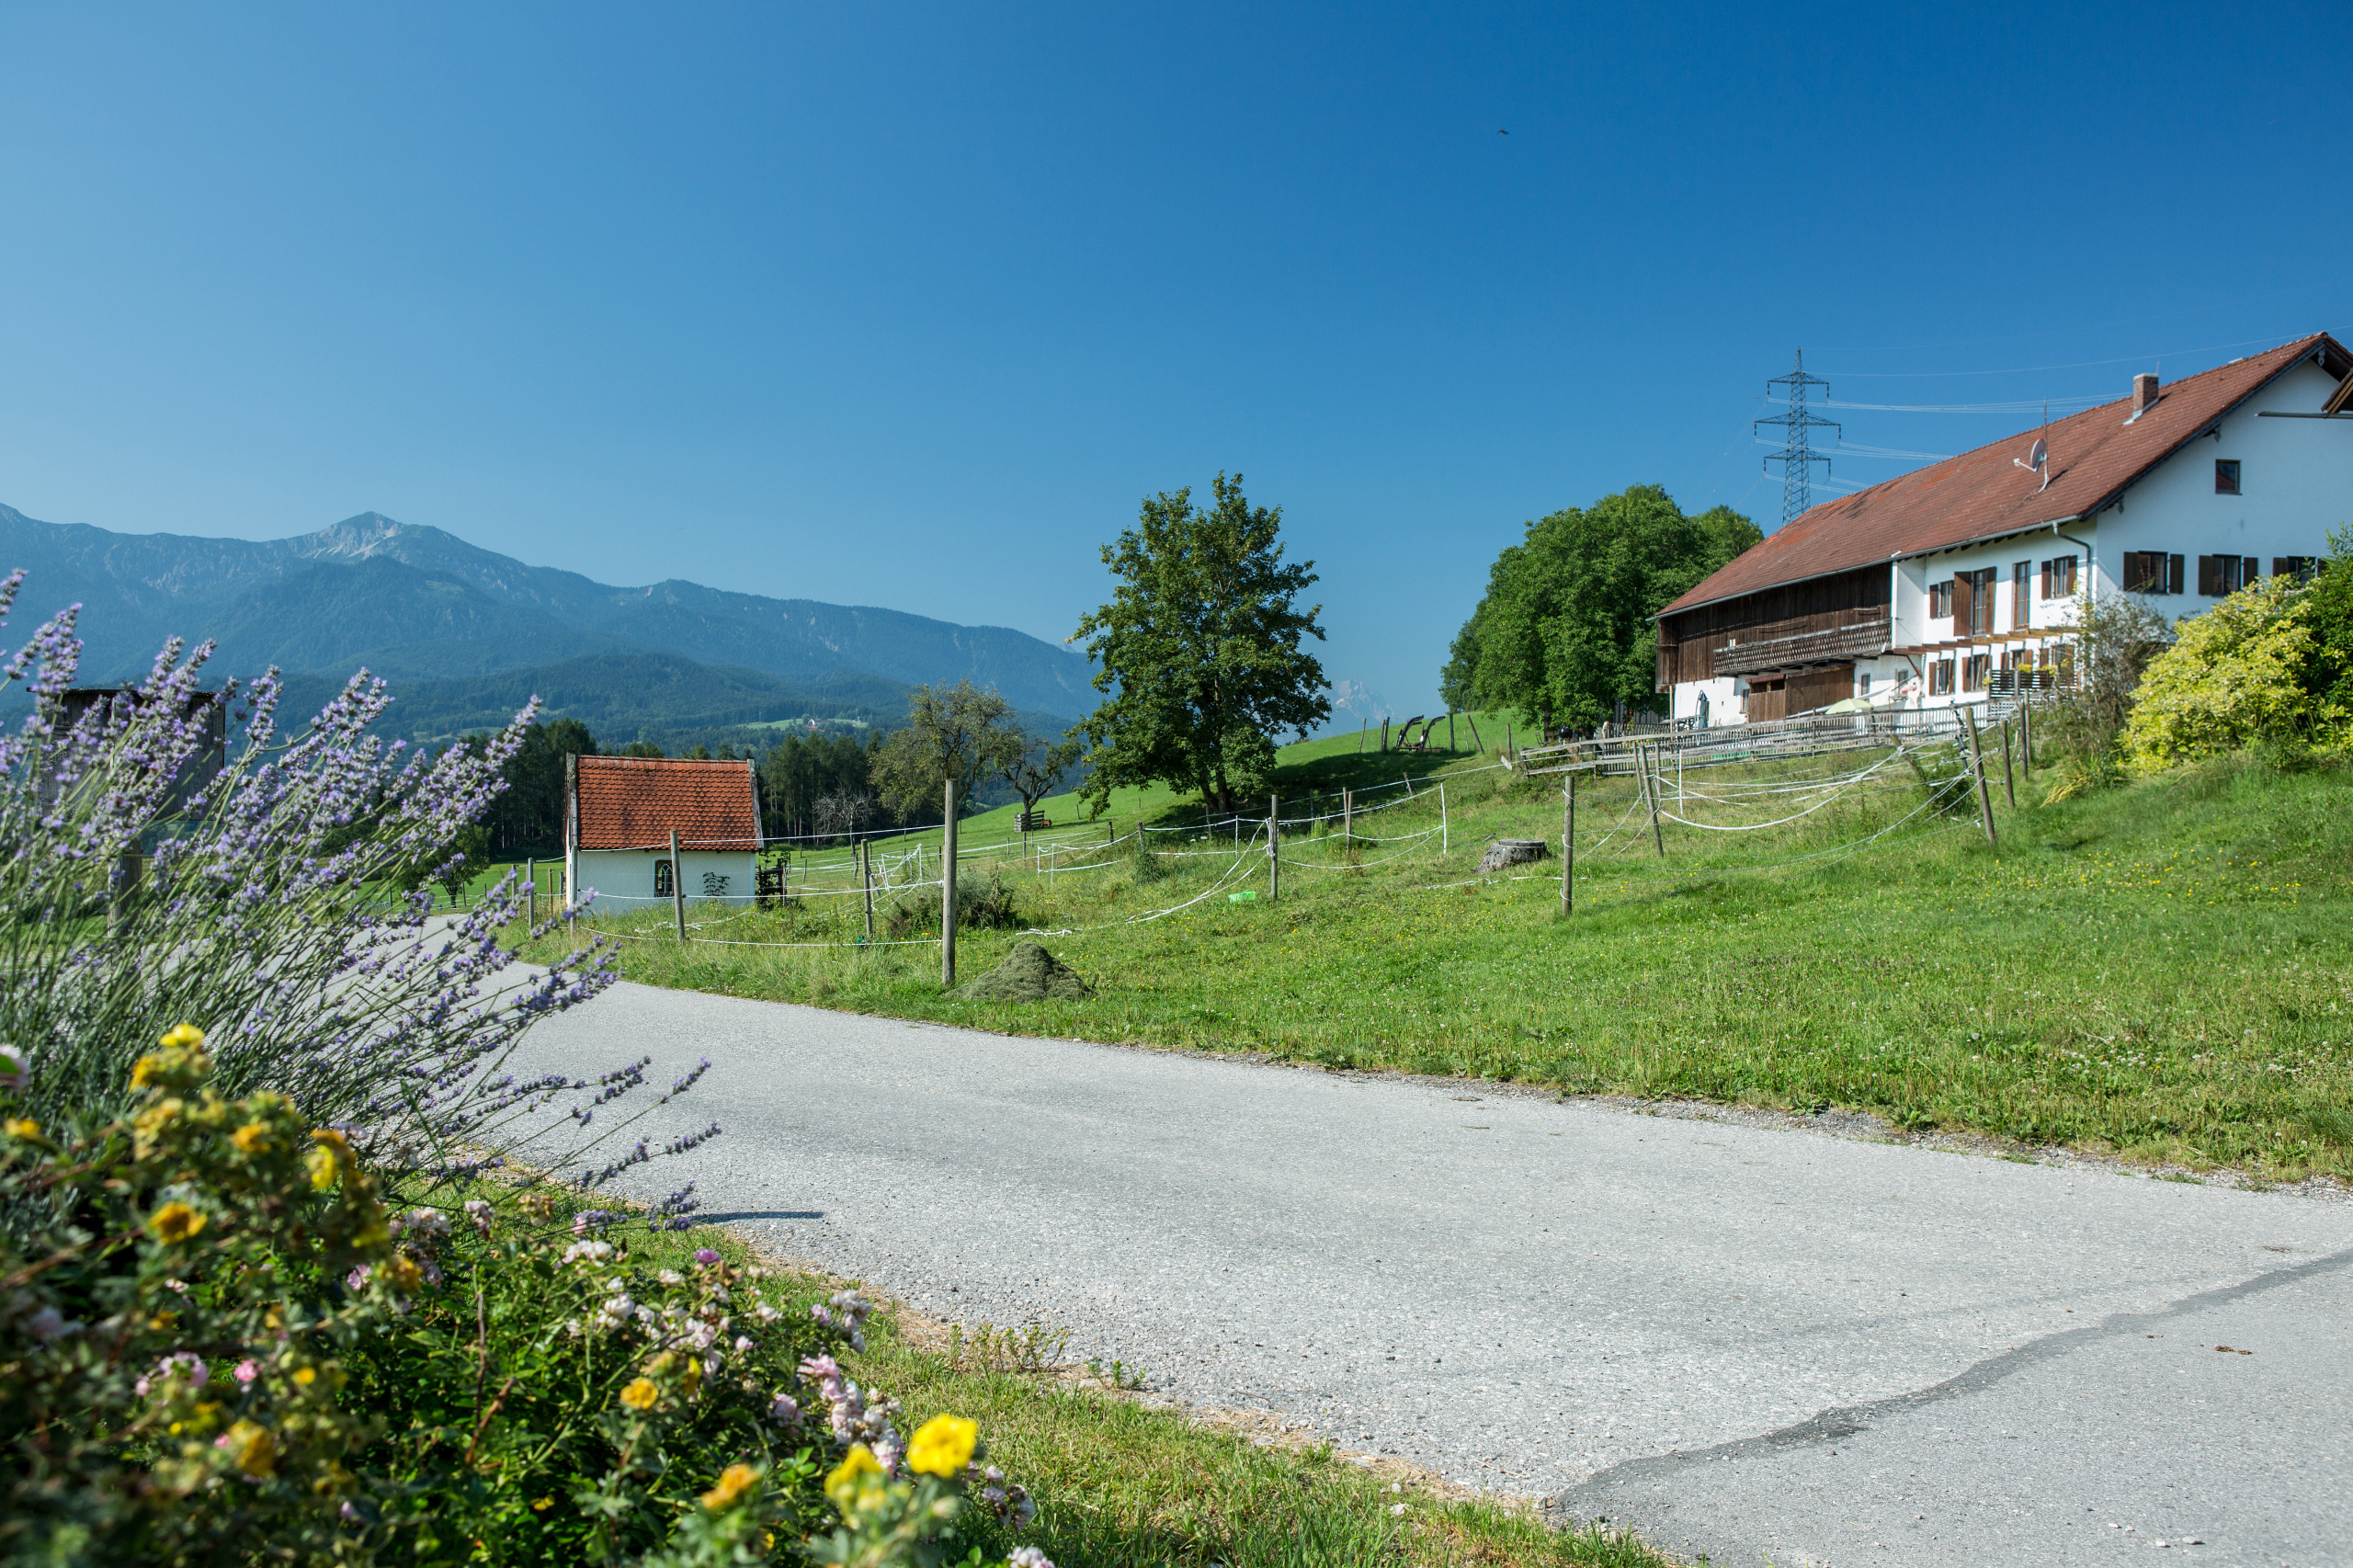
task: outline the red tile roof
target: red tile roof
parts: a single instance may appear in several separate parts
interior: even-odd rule
[[[2026,457],[2040,429],[2030,430],[1809,509],[1663,608],[1661,616],[1777,586],[1884,562],[1893,555],[1920,553],[2090,516],[2110,504],[2130,485],[2279,374],[2317,350],[2333,374],[2353,371],[2353,356],[2326,334],[2318,334],[2162,387],[2158,403],[2129,425],[2130,397],[2063,418],[2049,426],[2049,486],[2011,460]]]
[[[666,848],[669,833],[677,832],[682,848],[748,851],[758,847],[759,825],[752,767],[748,762],[585,756],[577,757],[577,847],[584,849]]]

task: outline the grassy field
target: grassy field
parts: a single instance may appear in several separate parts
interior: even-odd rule
[[[1008,871],[1003,879],[1022,918],[1097,988],[1083,1003],[990,1004],[941,993],[936,948],[676,945],[658,914],[619,922],[624,973],[642,982],[1033,1033],[1528,1082],[1564,1090],[1878,1112],[1904,1127],[1955,1129],[2282,1180],[2353,1172],[2352,789],[2341,771],[2282,775],[2249,762],[2224,762],[2052,805],[1996,802],[2001,846],[1989,850],[1972,820],[1927,812],[1862,849],[1848,846],[1925,803],[1917,787],[1847,800],[1769,833],[1705,834],[1669,824],[1659,858],[1627,779],[1581,786],[1577,911],[1560,915],[1556,859],[1527,880],[1474,879],[1473,865],[1490,835],[1558,838],[1558,780],[1514,778],[1481,757],[1452,765],[1442,852],[1435,790],[1357,823],[1390,842],[1343,846],[1333,824],[1285,839],[1281,902],[1268,903],[1263,852],[1216,853],[1212,844],[1081,873]],[[814,899],[779,914],[697,915],[699,936],[737,942],[847,942],[858,929],[857,899]],[[1401,759],[1356,756],[1351,737],[1286,754],[1281,792],[1351,780],[1366,790]],[[961,973],[977,975],[1018,938],[1012,930],[964,934]],[[911,936],[937,929],[936,890],[908,895]]]

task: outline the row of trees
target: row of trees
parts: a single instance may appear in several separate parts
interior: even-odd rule
[[[1685,516],[1663,487],[1641,484],[1581,508],[1566,508],[1528,524],[1523,540],[1504,550],[1492,567],[1486,593],[1455,639],[1441,676],[1441,695],[1449,707],[1511,709],[1571,728],[1589,728],[1619,712],[1650,705],[1655,695],[1655,612],[1764,537],[1751,519],[1721,505],[1697,516]]]
[[[848,734],[788,733],[765,751],[697,745],[682,755],[697,760],[755,761],[764,835],[770,837],[839,836],[936,824],[942,819],[944,778],[957,778],[960,801],[968,802],[1000,783],[1030,806],[1067,778],[1083,749],[1076,741],[1048,742],[1023,733],[1004,699],[964,684],[916,689],[905,728],[860,739]],[[594,733],[576,719],[561,718],[531,725],[503,771],[507,786],[460,844],[472,862],[559,854],[563,844],[566,756],[604,755]],[[616,749],[609,755],[660,757],[661,748],[642,740]],[[491,738],[478,734],[457,744],[480,756]]]

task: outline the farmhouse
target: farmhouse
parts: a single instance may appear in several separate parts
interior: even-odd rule
[[[756,853],[761,841],[753,762],[578,756],[566,757],[565,887],[568,901],[594,890],[599,905],[625,910],[672,900],[675,889],[688,900],[747,898],[755,892]],[[675,832],[679,850],[674,865],[670,845]]]
[[[2353,355],[2324,333],[2161,387],[2156,375],[2136,375],[2130,396],[2051,423],[2042,466],[2034,466],[2035,429],[1810,509],[1659,611],[1655,680],[1679,722],[1714,724],[1789,717],[1858,696],[1883,708],[1982,702],[1994,693],[2072,680],[2075,630],[2086,597],[2135,593],[2174,619],[2199,613],[2261,574],[2311,571],[2353,506]]]

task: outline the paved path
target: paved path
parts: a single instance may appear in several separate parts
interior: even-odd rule
[[[969,1031],[626,985],[529,1036],[529,1062],[587,1072],[648,1051],[664,1078],[705,1053],[717,1064],[702,1086],[648,1123],[665,1134],[719,1119],[728,1132],[690,1159],[711,1217],[767,1230],[779,1247],[964,1324],[1047,1321],[1074,1330],[1073,1354],[1142,1362],[1163,1391],[1210,1406],[1268,1410],[1350,1450],[1396,1454],[1463,1482],[1551,1498],[1564,1514],[1630,1522],[1656,1544],[1724,1563],[2063,1564],[2149,1562],[2160,1540],[2203,1563],[2353,1562],[2353,1206],[1485,1093],[1477,1085],[1368,1079]],[[662,1165],[642,1191],[676,1184]]]

